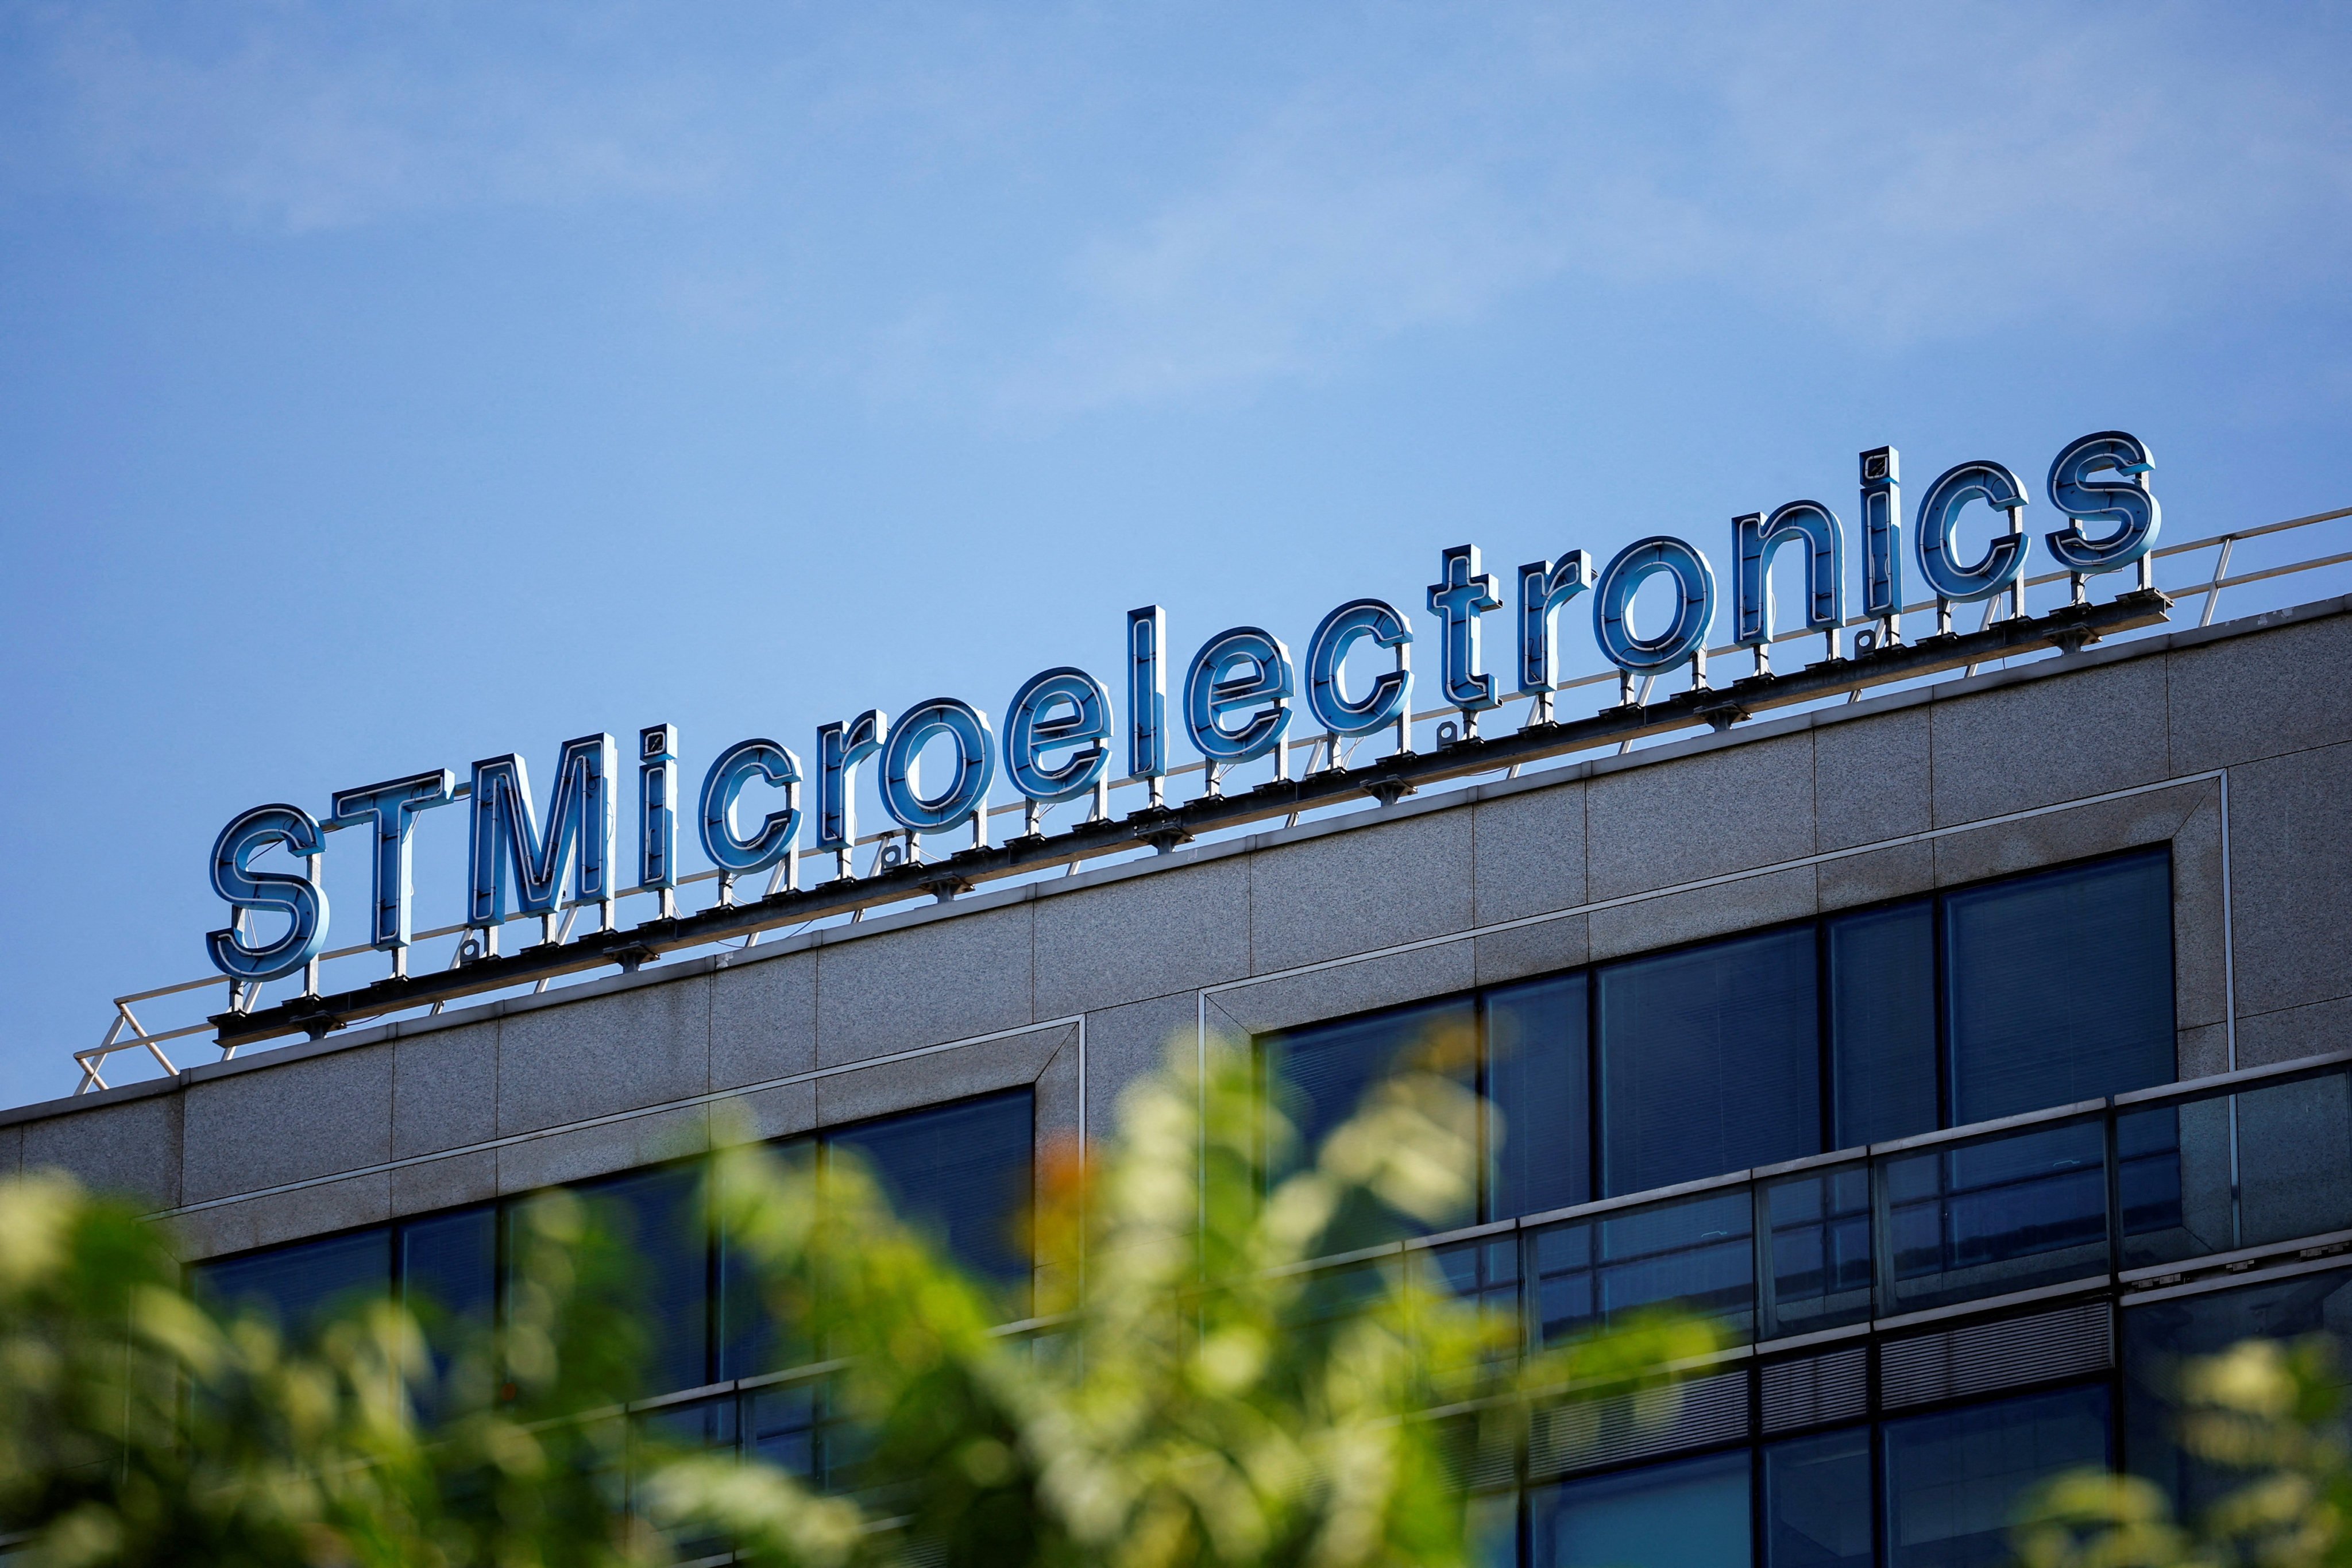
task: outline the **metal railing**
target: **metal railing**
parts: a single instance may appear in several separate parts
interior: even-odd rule
[[[2352,1247],[2352,1050],[2115,1096],[1379,1247],[1317,1264],[1335,1279],[1405,1262],[1431,1267],[1456,1294],[1518,1315],[1531,1346],[1607,1328],[1642,1312],[1669,1308],[1713,1318],[1730,1341],[1766,1349],[2072,1288],[2145,1287]]]
[[[1294,1268],[1312,1277],[1297,1311],[1318,1322],[1344,1318],[1381,1291],[1383,1272],[1413,1268],[1459,1299],[1520,1324],[1523,1349],[1538,1348],[1664,1309],[1710,1317],[1730,1344],[1696,1372],[1751,1352],[1790,1352],[1941,1318],[2104,1289],[2157,1289],[2200,1273],[2227,1274],[2352,1249],[2352,1050],[2113,1096],[1317,1259]],[[837,1479],[846,1453],[827,1451],[844,1427],[824,1386],[846,1363],[825,1360],[632,1402],[625,1413],[671,1443],[752,1453],[820,1482]],[[1065,1316],[1006,1323],[991,1332],[1014,1338],[1049,1336],[1070,1321]]]
[[[211,975],[118,996],[100,1042],[71,1052],[80,1075],[73,1093],[106,1088],[105,1065],[117,1055],[143,1053],[166,1075],[178,1070],[165,1046],[218,1029],[212,1016],[173,1027],[150,1028],[134,1008],[217,988],[233,1014],[252,1009],[259,988],[241,989],[224,975]],[[2225,590],[2351,563],[2352,552],[2332,552],[2231,575],[2231,560],[2240,542],[2352,517],[2350,507],[2167,545],[2151,553],[2165,561],[2208,550],[2216,552],[2212,571],[2202,579],[2164,590],[2176,602],[2202,598],[2198,626],[2211,624]],[[1113,793],[1145,794],[1156,808],[1175,782],[1208,774],[1208,764],[1197,762],[1171,768],[1165,780],[1108,780],[1089,800],[1045,811],[1021,801],[990,807],[975,823],[974,843],[987,844],[993,821],[1018,816],[1026,833],[1039,833],[1055,811],[1093,825],[1109,820]],[[798,880],[797,866],[832,859],[849,876],[869,878],[920,859],[921,849],[913,834],[895,828],[861,836],[849,852],[807,849],[774,869],[763,891],[770,899]],[[1317,733],[1287,742],[1276,751],[1275,777],[1286,779],[1351,763],[1360,744]],[[1528,722],[1548,720],[1562,693],[1619,682],[1625,701],[1648,704],[1655,678],[1634,682],[1612,669],[1576,678],[1542,698],[1510,692],[1489,721],[1496,723],[1516,704],[1536,703]],[[416,933],[416,943],[455,939],[446,967],[454,970],[481,955],[485,934],[465,925],[448,925]],[[1411,715],[1411,727],[1444,747],[1456,741],[1465,723],[1455,710],[1443,706]],[[710,887],[713,909],[736,906],[736,879],[711,868],[680,878],[681,896]],[[543,942],[568,942],[582,905],[566,901],[558,916],[510,916],[510,921],[541,920]],[[355,945],[326,952],[302,976],[302,995],[318,996],[321,967],[380,952],[368,945]],[[1061,875],[1144,851],[1149,845],[1128,840],[1054,867]],[[812,919],[788,931],[862,920],[869,910],[861,908]],[[711,951],[756,945],[765,932],[756,930],[698,945]],[[2005,605],[2013,613],[2021,606],[2022,595],[1988,601],[1983,626],[1993,626]],[[385,1016],[425,1009],[428,1005],[393,999],[370,1016]],[[519,982],[516,987],[543,993],[565,975],[549,974]],[[1864,686],[1831,689],[1821,700],[1859,700]],[[2069,581],[2066,574],[2056,573],[2028,578],[2029,589]],[[1775,646],[1821,635],[1811,630],[1777,635]],[[1935,600],[1906,605],[1906,616],[1934,612]],[[618,899],[657,898],[653,889],[626,889]],[[221,1059],[235,1056],[239,1041],[220,1039]],[[1635,747],[1637,737],[1612,742],[1621,755]],[[1868,626],[1871,618],[1855,616],[1844,624],[1849,629]],[[1731,656],[1738,647],[1708,649],[1709,660]],[[602,959],[581,964],[581,974],[613,962]],[[867,858],[863,873],[856,866],[860,853]],[[1495,773],[1518,773],[1517,763]],[[1203,777],[1213,790],[1224,781]],[[1727,710],[1724,723],[1741,716]]]

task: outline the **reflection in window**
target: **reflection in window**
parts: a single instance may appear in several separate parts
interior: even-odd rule
[[[890,1118],[829,1136],[826,1148],[853,1150],[877,1173],[900,1216],[931,1231],[967,1268],[1016,1290],[1026,1290],[1030,1264],[1019,1227],[1032,1202],[1034,1130],[1032,1090],[1024,1089]]]
[[[1811,1331],[1864,1320],[1872,1313],[1872,1222],[1867,1166],[1858,1163],[1787,1177],[1764,1188],[1764,1216],[1769,1227],[1769,1256],[1762,1280],[1769,1293],[1764,1334],[1772,1335]]]
[[[1832,1149],[1850,1149],[1934,1131],[1938,1124],[1932,903],[1924,900],[1831,920],[1826,928],[1830,976],[1833,1110]]]
[[[2190,1458],[2178,1444],[2179,1369],[2183,1359],[2218,1354],[2247,1338],[2293,1340],[2311,1333],[2328,1332],[2340,1346],[2352,1345],[2352,1269],[2336,1269],[2258,1285],[2132,1306],[2123,1312],[2126,1451],[2131,1469],[2167,1489],[2185,1515],[2194,1515],[2247,1479],[2243,1472],[2218,1471]],[[2338,1359],[2338,1376],[2352,1371],[2352,1363]]]
[[[1882,1166],[1888,1207],[1887,1225],[1897,1306],[1909,1310],[2000,1289],[2025,1289],[2105,1271],[2108,1253],[2104,1127],[2095,1121],[2044,1126],[1887,1159]]]
[[[1867,1428],[1859,1427],[1773,1444],[1763,1450],[1767,1568],[1873,1568],[1873,1540],[1870,1441]]]
[[[1808,925],[1609,965],[1598,973],[1605,1196],[1633,1193],[1820,1152],[1819,1019],[1812,928]]]
[[[1498,988],[1486,994],[1488,1093],[1494,1123],[1488,1130],[1490,1173],[1487,1217],[1502,1219],[1582,1203],[1590,1198],[1587,978],[1580,973]]]
[[[1744,1187],[1559,1223],[1534,1233],[1541,1341],[1548,1343],[1596,1329],[1619,1326],[1628,1315],[1652,1309],[1669,1309],[1716,1318],[1733,1335],[1744,1337],[1749,1329],[1754,1298],[1751,1198]]]
[[[1739,1568],[1751,1561],[1748,1455],[1743,1452],[1657,1465],[1539,1489],[1530,1497],[1531,1568]]]
[[[1952,894],[1946,900],[1946,952],[1954,1122],[1966,1124],[2170,1081],[2175,1061],[2169,859],[2159,851],[2007,880]]]
[[[1264,1056],[1265,1066],[1296,1134],[1296,1157],[1308,1160],[1329,1132],[1353,1115],[1370,1088],[1433,1047],[1466,1057],[1475,1027],[1474,1004],[1466,996],[1293,1030],[1270,1038]]]
[[[315,1332],[334,1311],[367,1296],[380,1297],[391,1284],[391,1232],[384,1226],[303,1243],[198,1266],[193,1272],[198,1294],[212,1303],[232,1311],[253,1311],[276,1322],[289,1336],[299,1339]]]
[[[701,1203],[701,1166],[691,1163],[581,1184],[575,1190],[592,1204],[634,1258],[634,1283],[646,1313],[647,1392],[665,1392],[698,1386],[708,1381],[709,1300],[708,1229]]]
[[[1887,1494],[1887,1568],[1989,1568],[2010,1561],[2005,1536],[2021,1497],[2038,1481],[2073,1468],[2108,1464],[2107,1394],[2099,1386],[2023,1396],[1954,1411],[1890,1421],[1883,1428]]]
[[[496,1205],[485,1204],[407,1222],[400,1227],[398,1241],[401,1291],[404,1303],[430,1325],[460,1321],[488,1322],[494,1305],[498,1237]]]

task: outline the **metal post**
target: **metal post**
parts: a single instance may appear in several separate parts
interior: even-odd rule
[[[2224,536],[2210,583],[2205,595],[2206,601],[2198,625],[2201,627],[2211,625],[2217,609],[2219,597],[2236,540],[2232,536]],[[2143,577],[2152,574],[2152,555],[2142,557]],[[2143,586],[2151,585],[2144,582]]]

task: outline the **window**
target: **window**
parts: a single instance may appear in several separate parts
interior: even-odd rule
[[[1841,1427],[1537,1486],[1528,1490],[1522,1525],[1513,1532],[1507,1497],[1473,1500],[1480,1563],[1493,1568],[1518,1562],[1528,1568],[1738,1568],[1761,1559],[1761,1568],[1983,1568],[2010,1563],[2007,1535],[2024,1494],[2060,1472],[2110,1464],[2109,1395],[2105,1385],[2076,1385]]]
[[[2174,1067],[2169,849],[2154,848],[1267,1036],[1261,1058],[1307,1152],[1354,1110],[1368,1088],[1413,1047],[1455,1037],[1474,1045],[1490,1114],[1479,1218],[1510,1219],[1834,1150],[1852,1149],[2170,1080]],[[2179,1155],[2169,1110],[2134,1128],[2120,1167],[2134,1234],[2179,1223]],[[1856,1258],[1849,1226],[1822,1240]],[[1339,1246],[1388,1238],[1386,1235],[1348,1233]]]
[[[290,1337],[303,1337],[319,1328],[327,1315],[359,1296],[383,1294],[391,1280],[391,1232],[379,1227],[199,1265],[193,1272],[198,1294],[228,1310],[255,1311],[272,1320]]]
[[[2248,1337],[2289,1340],[2324,1331],[2342,1345],[2352,1344],[2352,1269],[2336,1269],[2242,1289],[2191,1295],[2130,1308],[2123,1312],[2126,1452],[2131,1469],[2167,1489],[2185,1516],[2195,1514],[2248,1479],[2244,1472],[2216,1471],[2185,1453],[2177,1444],[2179,1369],[2183,1359],[2218,1354]]]
[[[1870,1437],[1867,1428],[1857,1427],[1767,1446],[1763,1453],[1766,1568],[1874,1568]]]
[[[1744,1452],[1675,1461],[1544,1488],[1532,1496],[1529,1513],[1532,1568],[1738,1568],[1751,1562],[1748,1455]]]
[[[1270,1037],[1261,1059],[1294,1131],[1297,1158],[1309,1158],[1327,1135],[1354,1113],[1367,1091],[1381,1079],[1413,1063],[1422,1052],[1441,1060],[1449,1046],[1466,1058],[1475,1027],[1474,1003],[1465,996],[1339,1021]]]
[[[632,1255],[634,1285],[645,1313],[646,1364],[649,1393],[696,1387],[709,1381],[709,1230],[701,1201],[702,1167],[698,1162],[626,1173],[580,1184],[575,1190],[593,1205]]]
[[[1830,980],[1833,1096],[1832,1148],[1853,1148],[1933,1131],[1939,1126],[1933,902],[1922,900],[1831,920],[1826,926]]]
[[[2063,1390],[1888,1422],[1883,1429],[1887,1494],[1886,1568],[1988,1568],[2009,1562],[2006,1534],[2020,1498],[2032,1484],[2068,1468],[2108,1464],[2107,1394],[2102,1387]]]
[[[1032,1090],[1025,1089],[898,1116],[829,1135],[826,1148],[853,1150],[872,1167],[902,1218],[932,1231],[964,1267],[1000,1284],[1019,1288],[1027,1282],[1030,1262],[1019,1228],[1032,1200],[1034,1129]]]
[[[1966,1124],[2171,1080],[2174,1060],[2169,857],[2159,851],[2010,879],[1951,894],[1945,900],[1945,953],[1954,1125]]]
[[[494,1308],[498,1247],[497,1205],[486,1204],[408,1222],[399,1228],[397,1247],[401,1291],[404,1302],[428,1321],[488,1321]]]
[[[1598,974],[1604,1195],[1630,1194],[1821,1151],[1819,1021],[1812,929],[1807,925],[1602,967]]]
[[[630,1255],[630,1282],[645,1309],[647,1393],[667,1393],[773,1370],[803,1355],[772,1331],[749,1276],[709,1223],[702,1194],[705,1163],[694,1161],[593,1179],[572,1186]],[[196,1289],[214,1302],[259,1309],[299,1334],[353,1296],[394,1290],[420,1317],[437,1360],[454,1351],[462,1324],[488,1322],[500,1309],[499,1281],[514,1264],[509,1206],[527,1197],[436,1213],[367,1230],[205,1263],[191,1270]],[[1025,1088],[840,1129],[794,1145],[804,1154],[828,1146],[854,1150],[875,1170],[901,1216],[934,1234],[965,1268],[1005,1287],[1016,1316],[1026,1315],[1029,1258],[1019,1224],[1032,1200],[1033,1092]]]
[[[1486,1218],[1512,1217],[1586,1202],[1591,1197],[1589,1100],[1588,985],[1585,974],[1576,973],[1497,988],[1486,995],[1489,1177]]]

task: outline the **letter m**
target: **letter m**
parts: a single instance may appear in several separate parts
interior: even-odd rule
[[[547,915],[556,909],[568,868],[572,870],[577,899],[605,903],[613,897],[611,877],[615,859],[616,810],[613,782],[618,770],[615,742],[610,734],[596,734],[565,742],[543,831],[536,812],[525,763],[519,753],[477,762],[472,768],[468,926],[493,927],[507,918],[508,871],[511,868],[519,912]]]

